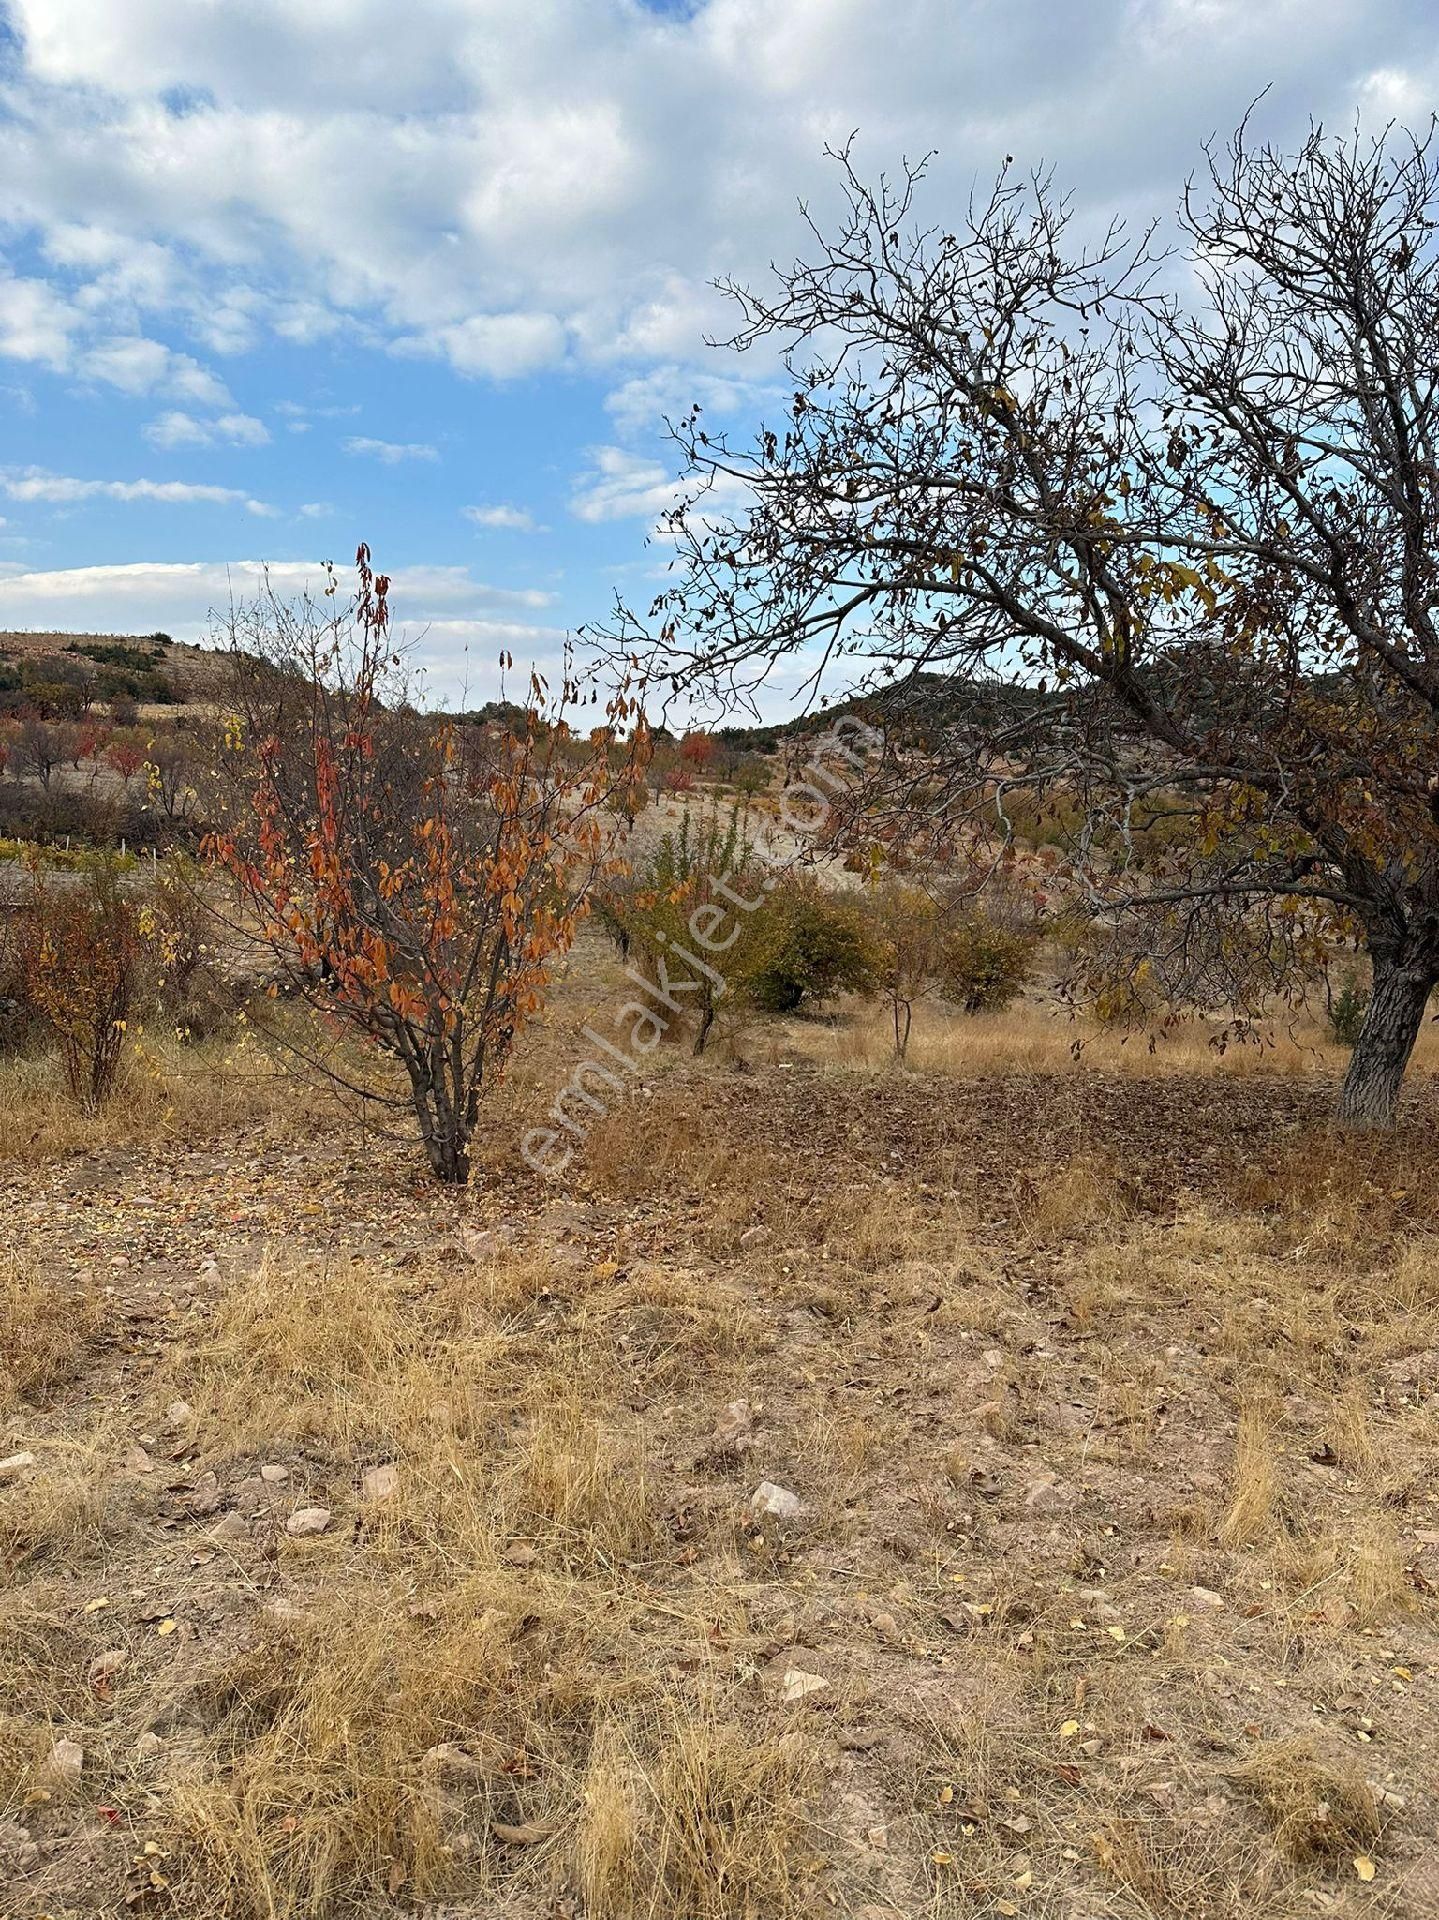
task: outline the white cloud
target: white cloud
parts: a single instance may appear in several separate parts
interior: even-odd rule
[[[432,445],[425,443],[397,443],[361,436],[346,438],[342,444],[344,452],[351,455],[376,459],[386,464],[396,464],[407,461],[436,461],[439,457],[438,450]]]
[[[101,498],[124,502],[144,501],[168,504],[242,504],[253,514],[268,516],[275,511],[265,503],[248,497],[241,490],[215,485],[143,478],[130,481],[88,479],[54,474],[35,467],[0,475],[0,485],[12,500],[68,505]]]
[[[555,604],[555,595],[548,590],[532,588],[503,588],[475,581],[464,566],[420,566],[408,567],[394,576],[422,613],[412,611],[404,617],[437,617],[433,610],[450,609],[463,604],[481,604],[489,608],[544,609]]]
[[[45,281],[13,277],[0,270],[0,354],[17,359],[36,362],[59,371],[67,365],[71,350],[71,337],[81,318]]]
[[[508,379],[564,360],[692,361],[726,312],[707,284],[717,274],[758,275],[801,242],[795,199],[832,210],[835,184],[820,149],[860,128],[862,162],[871,168],[939,145],[931,205],[953,204],[1009,150],[1027,163],[1049,159],[1097,212],[1170,203],[1206,132],[1227,126],[1270,78],[1282,77],[1262,110],[1265,133],[1290,139],[1313,113],[1340,125],[1362,100],[1422,116],[1433,103],[1433,0],[1095,0],[1063,10],[1041,0],[707,0],[681,13],[627,0],[410,0],[400,32],[387,0],[252,0],[242,8],[157,0],[10,0],[22,51],[10,63],[0,145],[9,227],[41,233],[59,272],[81,280],[15,333],[43,363],[62,364],[76,306],[96,329],[118,304],[130,319],[161,310],[214,352],[244,351],[267,330],[310,343],[342,328],[371,343],[439,355],[461,372]],[[316,92],[315,74],[339,71],[345,88]]]
[[[560,322],[550,313],[518,313],[478,315],[457,323],[440,327],[425,335],[407,336],[396,343],[396,351],[439,352],[462,374],[482,375],[501,380],[534,372],[563,358],[566,334]]]
[[[199,419],[181,410],[171,410],[148,423],[143,429],[144,437],[157,447],[169,450],[187,447],[208,447],[220,444],[253,447],[264,446],[271,437],[263,423],[254,417],[238,413],[228,414],[212,419]]]
[[[613,446],[591,448],[591,467],[577,482],[571,497],[571,511],[582,521],[600,522],[629,517],[646,517],[653,519],[674,507],[682,491],[674,475],[658,462]]]
[[[78,370],[87,378],[108,384],[130,395],[145,395],[157,392],[205,405],[223,406],[231,399],[223,382],[188,355],[178,353],[158,341],[139,335],[109,339],[87,349],[77,361]]]
[[[506,503],[487,505],[472,505],[461,508],[462,516],[483,529],[528,533],[544,531],[528,510]]]
[[[783,398],[782,390],[773,384],[712,374],[670,363],[629,378],[607,395],[604,405],[619,430],[632,435],[659,432],[666,421],[675,421],[685,416],[694,403],[705,412],[719,417],[754,411]]]
[[[331,504],[326,502],[309,502],[301,505],[298,510],[301,517],[307,519],[316,519],[331,516],[335,510]]]
[[[255,598],[267,584],[283,600],[322,593],[326,578],[320,561],[264,562],[254,558],[225,561],[143,562],[40,571],[0,565],[7,624],[17,629],[131,633],[164,630],[180,640],[204,642],[222,629],[227,609]],[[494,656],[501,646],[513,651],[519,664],[554,662],[564,638],[564,629],[514,617],[521,609],[546,605],[549,595],[506,592],[471,578],[465,568],[400,568],[393,576],[391,599],[398,643],[409,646],[436,698],[481,702],[498,690]],[[475,658],[467,661],[464,649],[475,647]],[[342,591],[349,582],[340,569]]]

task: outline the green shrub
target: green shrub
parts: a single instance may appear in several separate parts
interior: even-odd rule
[[[1341,991],[1331,999],[1328,1015],[1331,1034],[1337,1044],[1352,1049],[1357,1045],[1370,1002],[1370,994],[1360,987],[1355,973],[1351,970],[1345,977]]]
[[[635,956],[643,967],[677,981],[694,1024],[693,1052],[701,1054],[719,1015],[741,997],[766,909],[758,903],[750,909],[735,904],[735,899],[763,902],[762,880],[737,807],[722,819],[716,802],[693,817],[686,811],[677,833],[665,833],[644,865],[594,899],[593,906],[600,924],[624,957]]]
[[[1033,935],[1003,928],[981,910],[973,908],[945,932],[937,975],[943,996],[969,1013],[1000,1011],[1012,1003],[1025,983],[1036,943]]]
[[[860,903],[823,891],[813,878],[794,878],[775,889],[761,920],[743,983],[748,1000],[763,1011],[786,1012],[823,1001],[842,991],[870,992],[876,983],[879,958]]]
[[[936,984],[944,958],[946,921],[944,904],[924,887],[909,883],[889,871],[872,876],[866,902],[876,963],[876,981],[890,1008],[896,1059],[904,1062],[910,1037],[914,1002]]]

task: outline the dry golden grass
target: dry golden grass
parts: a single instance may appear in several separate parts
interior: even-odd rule
[[[1300,1736],[1261,1743],[1232,1777],[1257,1798],[1280,1849],[1295,1860],[1339,1860],[1361,1854],[1378,1838],[1380,1826],[1375,1797],[1353,1757],[1321,1748],[1312,1738]]]
[[[751,1721],[744,1693],[718,1671],[678,1677],[665,1648],[702,1646],[715,1621],[733,1631],[732,1610],[718,1593],[661,1609],[661,1646],[641,1575],[658,1539],[651,1434],[622,1404],[631,1358],[615,1356],[614,1333],[647,1314],[669,1315],[663,1341],[693,1365],[735,1343],[734,1314],[669,1276],[573,1276],[579,1313],[572,1338],[539,1337],[540,1273],[504,1250],[443,1285],[441,1270],[390,1271],[361,1261],[263,1262],[221,1297],[207,1337],[154,1387],[157,1406],[182,1393],[193,1409],[192,1439],[212,1468],[281,1451],[303,1460],[306,1479],[284,1488],[284,1508],[323,1498],[337,1517],[322,1539],[276,1542],[289,1594],[195,1654],[181,1686],[166,1673],[134,1704],[143,1721],[203,1727],[145,1827],[173,1897],[188,1915],[294,1917],[349,1911],[381,1891],[408,1901],[529,1881],[582,1884],[593,1912],[614,1915],[789,1913],[816,1756],[808,1739]],[[110,1524],[96,1459],[83,1471],[39,1474],[0,1498],[0,1548],[21,1563],[83,1550],[85,1530]],[[35,1646],[17,1694],[65,1719],[77,1711],[55,1678],[74,1649]],[[367,1504],[355,1484],[362,1463],[396,1462],[397,1494]],[[26,1720],[25,1756],[4,1795],[35,1781],[44,1742]]]
[[[497,1101],[476,1191],[412,1218],[357,1145],[315,1251],[214,1210],[222,1278],[201,1282],[186,1190],[176,1183],[183,1310],[103,1355],[33,1335],[40,1406],[24,1415],[40,1464],[0,1498],[0,1818],[24,1816],[53,1848],[24,1898],[121,1910],[142,1848],[144,1902],[205,1920],[324,1920],[397,1910],[627,1920],[794,1920],[822,1911],[1052,1919],[1071,1910],[1155,1920],[1288,1920],[1323,1903],[1376,1841],[1380,1783],[1404,1794],[1375,1874],[1429,1845],[1426,1639],[1435,1613],[1421,1548],[1436,1420],[1422,1387],[1439,1332],[1439,1264],[1420,1141],[1400,1168],[1310,1132],[1236,1170],[1192,1155],[1156,1205],[1143,1152],[1085,1135],[1077,1072],[950,1126],[938,1093],[876,1144],[883,1084],[846,1071],[742,1074],[675,1056],[656,1067],[651,1095],[610,1116],[558,1188],[514,1170],[523,1081]],[[52,1737],[62,1729],[85,1745],[85,1772],[70,1809],[30,1802]],[[39,1328],[40,1239],[6,1277],[18,1323]],[[799,1490],[797,1520],[755,1522],[748,1496],[762,1477]],[[542,1108],[571,1036],[557,1026],[526,1069]],[[1022,1167],[1008,1133],[1033,1096],[1054,1124]],[[235,1114],[276,1142],[296,1123],[267,1092]],[[1385,1739],[1349,1751],[1351,1705],[1379,1694]],[[1025,1051],[1045,1015],[1015,1014],[1008,1063],[1053,1068]],[[86,1680],[96,1656],[123,1647],[130,1661],[111,1692]],[[291,1538],[286,1516],[315,1504],[333,1516],[317,1538]],[[753,1431],[720,1445],[727,1403],[745,1399]],[[365,1469],[393,1466],[394,1493],[367,1498]],[[791,1670],[823,1678],[815,1696],[785,1700]],[[121,1464],[148,1432],[157,1471]],[[191,1490],[213,1474],[215,1507],[191,1511]],[[1322,1709],[1329,1745],[1298,1738]]]
[[[303,1115],[321,1117],[331,1108],[326,1094],[286,1070],[283,1062],[251,1036],[186,1045],[170,1032],[140,1033],[125,1054],[115,1092],[98,1114],[86,1115],[69,1094],[58,1057],[46,1054],[0,1058],[0,1164],[37,1166],[67,1153],[211,1138],[244,1125],[276,1120],[291,1126]]]
[[[87,1353],[103,1320],[103,1305],[92,1283],[78,1279],[66,1285],[47,1279],[36,1259],[0,1255],[0,1329],[4,1330],[0,1352],[0,1413],[8,1412],[20,1402],[41,1399],[71,1378]]]
[[[1281,1475],[1276,1451],[1274,1410],[1268,1405],[1258,1401],[1243,1405],[1239,1414],[1228,1502],[1217,1531],[1221,1543],[1230,1547],[1252,1546],[1268,1537],[1276,1524]]]
[[[1329,1039],[1321,1021],[1283,1015],[1263,1025],[1255,1041],[1220,1045],[1221,1023],[1190,1019],[1150,1036],[1100,1024],[1057,1007],[1026,1001],[1004,1012],[964,1016],[937,1002],[917,1004],[905,1069],[952,1076],[1104,1070],[1145,1077],[1200,1074],[1271,1075],[1343,1074],[1349,1054]],[[847,1001],[834,1021],[791,1020],[750,1027],[734,1042],[734,1051],[757,1063],[802,1058],[837,1066],[875,1071],[893,1067],[893,1034],[887,1010],[878,1005]],[[1439,1036],[1426,1028],[1415,1053],[1415,1073],[1439,1071]]]
[[[106,1441],[100,1440],[82,1450],[72,1450],[53,1462],[44,1460],[0,1495],[0,1573],[12,1577],[37,1567],[73,1569],[90,1563],[115,1539],[128,1533],[130,1520],[124,1495],[108,1485],[104,1464]]]

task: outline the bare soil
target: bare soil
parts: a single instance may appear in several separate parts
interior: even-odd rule
[[[543,1062],[492,1111],[481,1174],[458,1199],[423,1181],[411,1150],[333,1120],[304,1133],[282,1108],[178,1143],[91,1145],[3,1173],[11,1315],[0,1453],[34,1453],[0,1492],[0,1907],[13,1915],[754,1916],[1413,1916],[1439,1911],[1439,1493],[1439,1252],[1433,1083],[1416,1088],[1397,1140],[1353,1143],[1330,1134],[1325,1077],[1001,1073],[965,1080],[772,1064],[750,1072],[668,1058],[556,1183],[525,1172],[513,1141],[548,1103]],[[764,1481],[798,1497],[792,1518],[754,1509]],[[323,1532],[295,1536],[294,1513],[328,1509]],[[556,1072],[572,1039],[561,1020],[550,1038]],[[55,1759],[61,1739],[84,1755],[77,1775]]]

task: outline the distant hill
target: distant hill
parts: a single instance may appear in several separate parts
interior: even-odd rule
[[[841,717],[857,717],[921,750],[955,728],[1009,723],[1045,704],[1048,696],[1023,686],[993,682],[977,682],[958,676],[918,672],[890,686],[873,689],[812,710],[790,721],[764,726],[730,726],[714,729],[716,739],[744,751],[772,753],[784,744],[826,731]]]
[[[0,631],[0,680],[20,673],[28,680],[43,676],[47,657],[55,660],[57,677],[68,678],[77,665],[90,668],[101,685],[131,690],[134,698],[165,704],[203,704],[217,695],[227,670],[224,656],[213,650],[178,642],[161,633],[142,635],[69,632]]]

